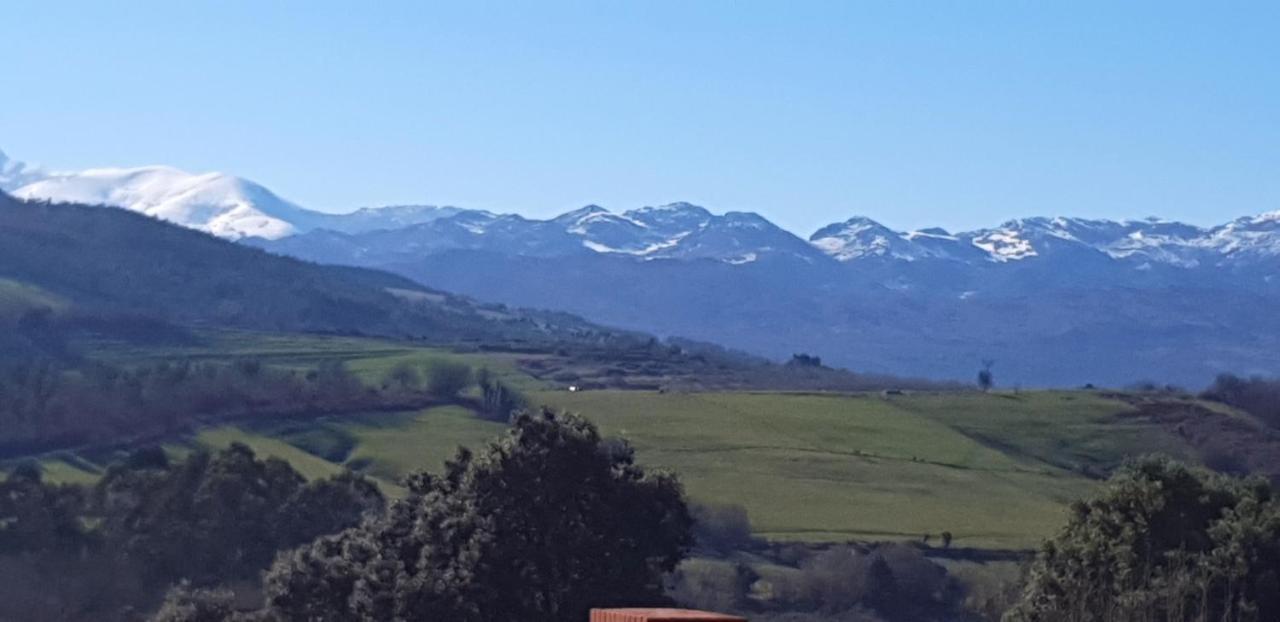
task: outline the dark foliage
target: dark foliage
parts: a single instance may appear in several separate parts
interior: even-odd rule
[[[1257,377],[1245,378],[1229,374],[1224,374],[1217,377],[1212,385],[1202,394],[1203,398],[1223,403],[1240,409],[1253,415],[1273,427],[1280,428],[1280,380]]]
[[[352,474],[308,483],[286,463],[275,459],[259,460],[243,445],[212,453],[199,452],[171,464],[160,451],[144,450],[113,466],[93,489],[47,484],[34,469],[18,468],[0,486],[0,619],[95,621],[137,620],[155,607],[169,585],[182,584],[159,617],[165,620],[215,620],[214,613],[227,610],[224,595],[200,589],[215,584],[255,579],[280,551],[350,527],[383,506],[382,496],[370,482]]]
[[[481,392],[480,411],[486,419],[503,422],[507,421],[516,413],[524,409],[529,405],[525,396],[515,389],[497,379],[486,369],[482,368],[477,374],[477,383]]]
[[[1280,507],[1271,488],[1262,480],[1240,480],[1186,467],[1163,458],[1148,458],[1130,465],[1116,474],[1097,497],[1073,505],[1067,528],[1045,544],[1031,569],[1029,582],[1021,601],[1005,620],[1035,622],[1113,622],[1128,621],[1177,622],[1197,620],[1259,621],[1280,619]]]
[[[385,395],[368,389],[339,362],[326,362],[305,373],[271,367],[249,358],[228,364],[216,363],[167,362],[126,368],[94,363],[68,369],[51,362],[22,364],[0,369],[0,455],[23,455],[61,447],[136,439],[183,430],[200,421],[253,416],[281,416],[378,407],[406,399],[400,395]]]
[[[794,354],[787,364],[792,366],[803,367],[822,367],[822,360],[820,357],[811,355],[804,353],[797,353],[799,354]]]
[[[471,368],[465,364],[442,360],[437,360],[428,365],[426,371],[426,388],[428,393],[437,398],[449,400],[454,399],[471,384],[473,379]]]
[[[170,468],[134,468],[124,464],[111,468],[93,491],[94,510],[102,517],[98,532],[122,554],[139,563],[155,581],[183,578],[201,586],[250,576],[269,565],[277,550],[297,545],[356,524],[367,511],[381,507],[383,497],[369,481],[350,474],[308,483],[284,461],[273,458],[261,461],[244,445],[235,445],[214,454],[199,452]]]
[[[410,497],[393,505],[385,516],[337,536],[325,538],[280,558],[267,577],[268,614],[289,620],[444,620],[459,621],[520,620],[543,622],[585,619],[590,607],[664,603],[662,575],[674,567],[690,543],[690,520],[679,484],[667,475],[644,473],[624,446],[602,443],[595,427],[579,417],[542,413],[517,416],[509,435],[475,455],[463,450],[440,477],[420,473],[409,480]]]
[[[739,505],[722,505],[692,504],[691,509],[694,520],[694,537],[698,549],[717,554],[726,554],[738,551],[749,551],[760,547],[764,543],[753,536],[749,519],[745,508]]]

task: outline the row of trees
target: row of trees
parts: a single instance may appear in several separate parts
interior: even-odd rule
[[[215,453],[197,452],[175,463],[158,449],[140,451],[110,468],[96,485],[87,487],[45,483],[35,465],[18,466],[0,485],[0,620],[134,620],[156,607],[169,584],[179,581],[196,586],[255,580],[279,552],[358,524],[365,515],[379,512],[385,502],[377,488],[362,477],[350,473],[309,483],[288,464],[277,459],[260,460],[245,446],[237,445]]]
[[[382,398],[368,390],[341,362],[329,361],[305,372],[267,366],[249,358],[228,363],[165,362],[128,368],[96,363],[70,369],[49,362],[20,365],[0,370],[0,449],[14,455],[61,445],[106,442],[176,431],[202,419],[255,415],[334,411],[374,405]]]
[[[504,419],[525,403],[520,395],[485,372],[474,374],[468,365],[445,360],[431,361],[421,365],[403,363],[390,370],[380,387],[368,387],[339,360],[324,361],[308,371],[266,365],[252,358],[225,362],[164,362],[127,367],[96,363],[68,368],[47,361],[0,368],[0,455],[26,455],[38,451],[74,445],[118,442],[180,431],[202,421],[242,417],[286,416],[417,405],[434,400],[451,401],[478,382],[483,413]]]

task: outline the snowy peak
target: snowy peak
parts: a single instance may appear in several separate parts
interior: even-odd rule
[[[622,215],[652,228],[669,232],[682,231],[687,232],[704,226],[714,218],[713,214],[704,208],[685,202],[677,202],[656,207],[648,206],[624,212]]]
[[[821,228],[810,237],[810,243],[825,254],[842,263],[873,258],[883,260],[916,261],[926,259],[972,260],[978,251],[966,241],[940,228],[930,228],[907,232],[894,231],[872,219],[860,216]]]
[[[371,231],[403,228],[453,216],[468,210],[450,206],[416,205],[395,205],[382,207],[364,207],[346,214],[328,214],[314,213],[311,219],[313,228],[321,228],[346,233],[358,233]]]
[[[50,172],[12,160],[0,151],[0,189],[20,198],[121,207],[230,239],[253,237],[276,239],[319,228],[349,233],[404,227],[456,214],[462,210],[452,207],[418,206],[396,206],[385,208],[364,208],[348,214],[329,214],[305,209],[280,197],[261,185],[245,179],[221,173],[190,173],[170,166],[149,166],[130,168],[98,168],[75,172]]]
[[[705,259],[744,264],[770,257],[798,258],[806,262],[943,261],[988,265],[1057,258],[1114,261],[1134,267],[1248,266],[1280,257],[1280,210],[1240,219],[1209,229],[1157,219],[1121,221],[1058,217],[1019,218],[990,229],[953,233],[935,227],[900,233],[861,215],[820,229],[805,242],[756,213],[730,211],[721,215],[684,201],[614,213],[598,205],[588,205],[547,220],[432,205],[406,205],[359,209],[343,215],[311,211],[284,199],[256,182],[221,173],[192,173],[166,166],[91,169],[77,172],[53,172],[14,161],[0,151],[0,189],[20,198],[119,206],[227,238],[281,239],[320,230],[351,236],[368,236],[368,240],[346,240],[368,253],[375,244],[388,244],[399,251],[432,252],[454,248],[546,255],[592,252],[650,259]]]
[[[970,262],[1009,263],[1037,258],[1102,256],[1143,268],[1158,265],[1188,268],[1206,265],[1228,265],[1280,256],[1280,212],[1241,219],[1210,229],[1154,218],[1124,221],[1059,217],[1034,217],[1012,220],[994,228],[952,234],[943,229],[932,228],[903,233],[895,232],[868,218],[858,217],[823,227],[809,239],[813,246],[838,261],[849,262],[872,258],[905,260],[942,259]]]
[[[869,218],[859,216],[821,228],[810,237],[810,243],[824,253],[839,261],[846,262],[869,257],[901,259],[911,261],[923,255],[922,251],[903,234],[896,232]]]
[[[804,242],[757,214],[748,212],[733,212],[717,215],[702,207],[683,202],[653,207],[644,207],[616,214],[594,204],[559,216],[551,221],[563,225],[568,234],[580,237],[582,246],[598,253],[627,255],[648,259],[711,259],[735,264],[750,263],[767,256],[781,255],[800,256],[810,260],[817,255]]]
[[[129,169],[108,168],[92,169],[75,173],[56,173],[17,188],[13,193],[18,198],[119,206],[228,238],[253,236],[274,239],[296,233],[298,228],[294,223],[306,220],[307,211],[278,197],[264,187],[242,179],[219,173],[193,174],[170,167],[149,166]]]

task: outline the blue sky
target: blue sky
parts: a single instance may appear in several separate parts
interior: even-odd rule
[[[1029,214],[1128,217],[1157,215],[1205,224],[1280,208],[1280,3],[1060,2],[471,2],[446,4],[375,2],[41,2],[9,1],[0,24],[5,59],[0,114],[0,147],[12,157],[56,169],[164,163],[195,171],[221,170],[254,179],[304,206],[333,211],[390,203],[448,204],[544,216],[595,202],[617,210],[684,199],[721,211],[751,209],[805,236],[820,225],[861,213],[901,229],[931,225],[970,229]]]

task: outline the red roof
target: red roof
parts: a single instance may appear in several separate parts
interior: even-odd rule
[[[747,622],[744,618],[722,614],[691,610],[679,609],[649,608],[651,609],[593,609],[591,613],[590,622],[687,622],[692,621],[715,622]]]

